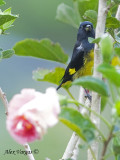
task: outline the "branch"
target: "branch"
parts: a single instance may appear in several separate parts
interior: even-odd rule
[[[68,144],[61,160],[65,160],[71,158],[75,160],[77,160],[77,159],[79,152],[79,147],[78,147],[80,143],[80,139],[78,135],[74,132],[73,132],[72,136]],[[81,86],[80,91],[80,95],[79,100],[81,104],[84,104],[84,90]],[[69,95],[71,96],[70,93]]]
[[[8,115],[8,102],[5,94],[0,87],[0,97],[4,105],[5,109],[5,114]]]
[[[99,0],[98,16],[96,30],[96,36],[95,38],[101,37],[104,33],[105,29],[106,17],[108,11],[107,4],[107,0]],[[96,43],[95,45],[94,52],[94,69],[93,76],[98,78],[101,79],[102,79],[102,75],[96,70],[100,63],[102,62],[99,47]],[[94,92],[92,92],[92,104],[91,109],[98,113],[99,114],[100,114],[101,100],[101,98],[99,94]],[[97,139],[96,141],[92,143],[91,148],[95,154],[96,159],[98,159],[98,149],[99,145]],[[91,115],[91,117],[92,123],[93,121],[98,128],[100,127],[100,121],[99,117],[95,116],[92,112]],[[89,151],[88,158],[90,160],[94,159],[93,158],[93,157],[90,153]],[[96,136],[98,136],[97,134]]]
[[[113,136],[112,132],[113,134],[113,128],[112,128],[109,135],[107,140],[103,142],[105,143],[104,144],[101,157],[100,160],[104,160],[104,157],[107,150],[107,147],[109,143]]]
[[[80,91],[79,102],[81,103],[81,107],[80,108],[79,106],[79,111],[84,115],[85,114],[89,114],[89,111],[90,110],[86,109],[90,107],[91,103],[89,99],[87,97],[86,101],[84,97],[85,97],[85,92],[83,88],[81,87],[80,86]],[[80,138],[79,138],[73,152],[73,156],[71,157],[73,160],[77,160],[79,152],[79,148],[80,142],[81,144]],[[85,102],[85,105],[87,108],[84,108],[82,107],[84,104]],[[91,154],[94,155],[93,151]]]
[[[80,140],[80,136],[77,142],[73,152],[73,156],[71,157],[73,160],[77,160],[79,152],[79,146],[81,142]],[[83,88],[81,87],[80,86],[79,97],[78,101],[83,105],[84,105],[85,101],[84,96],[85,98],[85,93]],[[81,108],[79,105],[79,112],[81,112],[83,114],[87,112],[87,109],[86,109],[81,106]]]
[[[24,145],[25,151],[27,151],[27,153],[29,153],[30,151],[31,154],[28,154],[27,154],[29,159],[30,160],[35,160],[33,155],[31,152],[31,150],[29,145],[27,144]]]
[[[79,137],[74,131],[72,135],[72,136],[67,146],[65,151],[61,160],[65,160],[71,158],[73,156],[73,152],[79,139]],[[74,160],[75,160],[75,159],[74,158]]]

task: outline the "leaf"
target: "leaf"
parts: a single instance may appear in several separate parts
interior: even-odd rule
[[[107,96],[109,95],[108,87],[107,86],[102,80],[89,76],[84,76],[86,77],[82,77],[80,78],[75,80],[72,84],[75,85],[79,85],[90,90],[92,90],[100,94],[100,95]]]
[[[118,137],[114,137],[113,140],[113,150],[115,155],[119,155],[120,157],[120,136],[116,136]]]
[[[106,106],[108,99],[108,97],[102,96],[101,99],[101,112],[103,112]]]
[[[14,55],[14,50],[13,49],[9,49],[9,50],[2,51],[0,54],[0,59],[4,59],[9,58]]]
[[[79,6],[78,9],[79,7],[79,12],[82,17],[87,10],[91,10],[98,11],[98,0],[88,0],[90,1],[86,0],[82,1],[84,0],[80,1],[82,0],[78,1]]]
[[[120,116],[120,100],[118,100],[115,102],[115,106],[114,106],[116,109],[116,113],[117,111],[118,116]]]
[[[98,71],[102,73],[104,77],[111,81],[111,82],[117,86],[120,86],[120,72],[115,69],[114,67],[109,64],[101,64],[97,69]]]
[[[62,3],[58,6],[57,10],[56,19],[63,22],[71,25],[76,28],[78,28],[80,23],[78,20],[78,18],[76,14],[75,13],[74,9],[67,5],[63,3]]]
[[[83,116],[81,113],[76,110],[72,108],[62,107],[61,112],[59,116],[60,121],[63,123],[78,134],[83,140],[88,142],[94,139],[95,137],[94,133],[95,129],[95,126],[88,117]]]
[[[33,79],[37,80],[38,81],[45,81],[59,85],[61,79],[65,71],[65,69],[63,68],[58,67],[56,68],[55,69],[55,70],[41,69],[39,69],[33,72]]]
[[[115,54],[120,56],[120,48],[114,48],[114,50]]]
[[[4,24],[5,24],[5,23],[17,18],[19,16],[16,15],[12,15],[10,11],[9,14],[8,12],[4,11],[5,12],[0,11],[0,26]],[[9,10],[11,10],[11,8],[9,8]],[[8,10],[8,9],[7,9],[7,10]]]
[[[103,62],[109,63],[111,61],[113,50],[113,42],[111,41],[113,41],[111,37],[107,34],[104,34],[101,39],[100,43],[100,47],[103,59]]]
[[[96,26],[97,20],[97,12],[93,10],[88,10],[84,13],[83,17],[84,19],[93,23],[94,27]]]
[[[0,6],[6,4],[3,0],[0,0]]]
[[[61,47],[58,43],[54,43],[52,42],[48,39],[44,39],[40,41],[31,39],[27,39],[23,40],[19,42],[18,41],[14,47],[13,47],[15,51],[15,54],[19,56],[30,56],[38,58],[60,62],[65,64],[66,63],[68,59],[68,55],[66,54],[65,53]]]
[[[59,95],[58,94],[60,106],[67,106],[68,102],[69,104],[67,96]]]
[[[120,27],[120,22],[114,17],[108,17],[106,20],[106,26],[107,28],[111,28],[115,29]]]
[[[11,8],[6,9],[3,13],[0,9],[0,24],[1,34],[4,34],[4,31],[8,29],[12,26],[12,24],[15,20],[15,19],[19,17],[16,15],[11,14]]]
[[[115,3],[119,4],[120,2],[120,0],[114,0]]]
[[[100,37],[95,39],[90,37],[88,37],[89,44],[90,43],[94,43],[99,44],[99,43],[101,39]]]

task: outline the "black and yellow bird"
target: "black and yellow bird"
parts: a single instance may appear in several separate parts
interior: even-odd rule
[[[93,43],[89,43],[88,38],[89,37],[95,38],[95,33],[92,22],[86,21],[85,21],[80,24],[80,25],[77,36],[77,40],[74,47],[72,56],[70,61],[66,69],[63,77],[62,77],[60,85],[57,88],[57,90],[62,86],[68,83],[69,82],[73,81],[73,80],[82,76],[90,75],[92,74],[92,70],[94,62],[94,45]]]

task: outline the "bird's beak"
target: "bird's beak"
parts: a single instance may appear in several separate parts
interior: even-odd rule
[[[92,29],[91,25],[86,25],[85,30],[87,31],[91,31]]]

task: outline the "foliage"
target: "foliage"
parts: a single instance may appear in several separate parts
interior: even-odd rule
[[[87,116],[86,117],[84,116],[78,111],[72,108],[69,108],[65,107],[67,108],[62,108],[62,109],[61,113],[59,117],[60,117],[60,121],[64,123],[65,124],[74,131],[84,140],[88,142],[94,139],[95,135],[94,130],[95,132],[95,126]]]
[[[92,90],[104,96],[108,96],[109,94],[108,88],[106,84],[101,80],[93,77],[87,76],[83,77],[80,78],[75,80],[72,84],[75,85],[79,85],[90,90]]]
[[[1,8],[0,11],[0,35],[3,34],[5,34],[5,31],[13,26],[12,23],[13,25],[13,23],[16,19],[17,18],[19,17],[17,15],[13,15],[11,12],[11,8],[10,8],[6,9],[6,10],[2,12]],[[0,50],[0,60],[4,59],[9,58],[13,55],[14,55],[14,50],[12,49],[5,50],[5,52],[1,47]],[[0,0],[0,6],[5,4],[6,3],[2,0]]]
[[[102,97],[101,110],[102,112],[106,107],[109,107],[111,119],[110,124],[107,118],[100,115],[83,105],[78,102],[72,95],[67,87],[62,87],[70,94],[71,98],[66,97],[68,96],[60,96],[60,102],[62,109],[61,113],[59,116],[60,121],[68,127],[74,131],[89,145],[90,141],[97,139],[95,134],[97,131],[102,138],[103,139],[99,141],[104,144],[104,145],[111,140],[113,143],[112,148],[112,152],[115,157],[119,157],[120,151],[119,153],[120,146],[118,133],[120,133],[120,123],[118,123],[119,118],[120,114],[120,68],[119,63],[116,63],[114,57],[120,58],[120,39],[119,34],[114,32],[114,28],[119,31],[120,26],[120,22],[115,18],[115,14],[118,6],[120,2],[119,0],[112,1],[108,0],[108,6],[109,10],[107,15],[106,24],[106,30],[111,36],[106,35],[97,39],[88,38],[90,43],[96,43],[99,45],[103,62],[97,69],[98,73],[99,71],[105,79],[103,80],[97,79],[91,76],[83,77],[80,78],[71,83],[72,87],[75,85],[81,86],[90,90],[98,93]],[[26,39],[16,43],[13,49],[15,50],[15,54],[19,56],[30,56],[46,60],[55,61],[62,65],[68,63],[68,57],[59,44],[51,42],[49,39],[43,39],[39,41],[31,39]],[[70,6],[64,3],[62,3],[58,6],[56,15],[56,19],[62,22],[70,25],[78,29],[80,22],[84,21],[91,21],[96,28],[97,18],[98,0],[73,0],[73,6]],[[44,69],[39,69],[33,72],[33,78],[37,81],[46,81],[54,84],[59,86],[61,78],[64,74],[65,69],[57,66],[54,70]],[[100,118],[104,123],[107,127],[110,134],[110,137],[104,136],[103,132],[92,123],[89,117],[85,114],[81,114],[78,110],[80,106],[91,112]],[[11,14],[11,8],[3,12],[0,12],[0,28],[2,34],[8,28],[10,28],[13,22],[17,17]],[[10,51],[1,52],[1,59],[10,57],[14,53],[11,49]],[[72,104],[76,105],[76,108],[70,108],[70,104],[72,107]],[[1,4],[5,3],[1,0],[0,3]]]
[[[63,68],[57,67],[59,68],[55,68],[55,70],[41,69],[39,69],[33,72],[33,79],[35,79],[37,81],[45,81],[56,84],[57,85],[59,85],[59,83],[65,71],[65,69]]]
[[[31,39],[27,39],[19,42],[14,46],[15,54],[21,56],[32,56],[38,58],[60,62],[65,64],[67,62],[68,58],[68,57],[58,43],[55,44],[48,39],[44,39],[40,41],[35,40]]]

